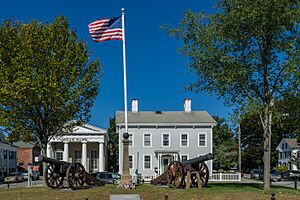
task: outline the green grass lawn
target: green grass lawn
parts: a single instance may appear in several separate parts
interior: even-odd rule
[[[187,190],[183,189],[172,189],[167,187],[155,186],[145,184],[137,187],[136,189],[128,191],[117,189],[115,185],[108,185],[100,187],[86,188],[74,191],[67,189],[55,189],[55,190],[45,187],[18,188],[10,189],[4,189],[0,190],[0,200],[31,200],[35,199],[42,200],[98,200],[100,199],[107,200],[111,194],[129,194],[131,193],[140,195],[141,199],[146,200],[165,200],[165,194],[168,194],[168,200],[193,200],[197,199],[206,200],[232,200],[236,199],[241,200],[245,199],[262,200],[266,200],[271,198],[271,194],[273,191],[276,195],[276,200],[300,200],[300,191],[298,190],[279,187],[272,187],[269,192],[264,192],[262,189],[262,185],[258,184],[240,184],[210,183],[208,187],[200,189],[191,189]]]

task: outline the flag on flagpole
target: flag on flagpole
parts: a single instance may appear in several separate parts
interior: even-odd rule
[[[114,18],[106,18],[99,20],[97,20],[93,22],[88,25],[90,34],[95,42],[101,42],[109,40],[122,40],[122,18],[120,17],[116,17]]]

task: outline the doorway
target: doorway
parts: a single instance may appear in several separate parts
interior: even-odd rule
[[[162,156],[162,172],[163,174],[166,170],[167,172],[168,166],[172,160],[172,157],[170,156]]]

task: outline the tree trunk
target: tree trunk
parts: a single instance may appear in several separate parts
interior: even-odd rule
[[[271,165],[270,167],[271,159],[271,129],[272,117],[270,109],[268,105],[267,105],[264,111],[263,129],[264,131],[264,154],[263,158],[264,166],[264,184],[263,188],[265,191],[270,190],[270,173]]]

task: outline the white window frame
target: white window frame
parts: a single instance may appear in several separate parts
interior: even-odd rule
[[[134,147],[134,135],[131,131],[131,133],[129,133],[129,138],[128,138],[130,141],[130,135],[131,137],[131,142],[129,143],[129,147]]]
[[[62,153],[62,157],[61,162],[63,159],[64,151],[60,149],[58,149],[57,151],[56,149],[55,155],[55,159],[60,160],[58,159],[57,158],[57,153]]]
[[[143,170],[152,170],[152,155],[150,154],[144,154],[143,157]],[[148,156],[150,157],[150,168],[145,168],[145,157]]]
[[[132,154],[130,154],[128,155],[132,157],[132,167],[130,167],[130,161],[129,164],[129,169],[134,169],[134,155]],[[129,157],[128,160],[129,162]]]
[[[161,136],[161,146],[164,147],[171,147],[171,137],[170,133],[162,133]],[[164,136],[163,138],[164,135],[168,135],[169,143],[169,145],[168,146],[164,145],[164,139],[163,141]]]
[[[208,144],[207,139],[207,133],[198,133],[198,147],[207,147],[207,142]],[[205,145],[204,146],[200,146],[200,135],[205,135]]]
[[[77,162],[75,158],[76,156],[75,157],[76,154],[75,153],[76,151],[81,152],[80,156],[81,154],[80,159],[80,163],[82,163],[82,150],[80,149],[75,149],[73,150],[74,154],[74,158],[73,162]]]
[[[152,134],[150,133],[144,133],[143,136],[143,147],[152,147]],[[148,134],[150,135],[150,145],[149,146],[145,146],[145,135]]]
[[[189,154],[181,154],[180,157],[180,161],[182,161],[182,156],[186,156],[188,161],[189,159]]]
[[[180,147],[189,147],[189,134],[187,133],[181,133],[180,136]],[[187,145],[185,146],[182,145],[182,135],[187,135]]]

